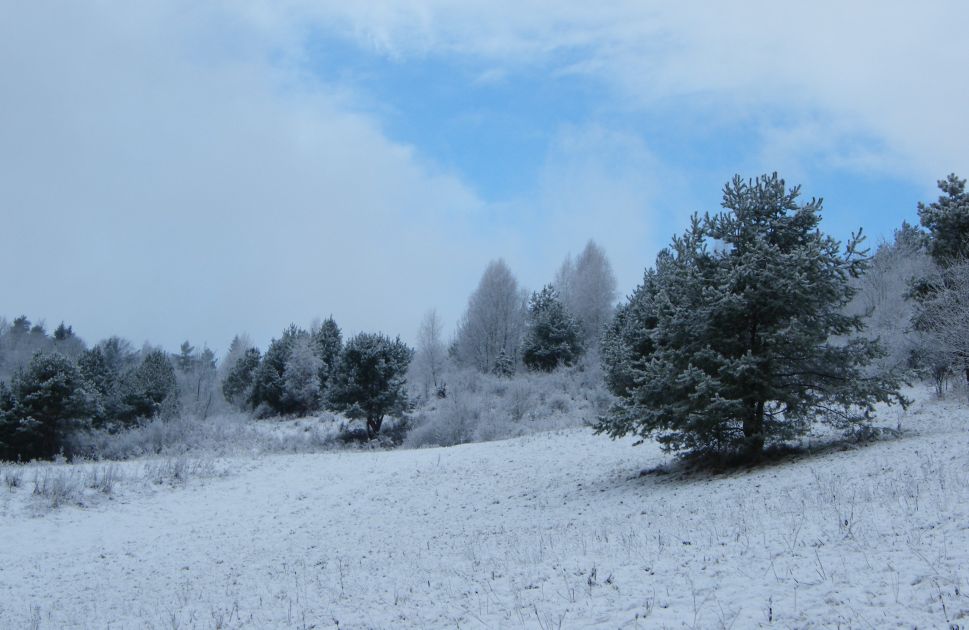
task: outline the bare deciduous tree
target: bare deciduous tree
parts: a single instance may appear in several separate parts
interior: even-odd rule
[[[441,321],[435,309],[431,309],[425,313],[417,334],[417,349],[414,364],[425,400],[429,397],[431,386],[436,390],[441,386],[447,353],[445,345],[442,340],[443,328]]]
[[[505,357],[511,357],[513,362],[517,362],[525,324],[527,294],[519,285],[505,262],[500,259],[489,263],[477,287],[470,297],[467,310],[459,326],[454,347],[457,359],[462,363],[486,372],[492,370],[498,357],[503,353]]]
[[[969,261],[961,260],[937,271],[928,281],[933,290],[921,303],[914,320],[915,328],[924,335],[923,348],[934,366],[938,366],[936,372],[937,388],[941,395],[940,379],[941,367],[962,370],[969,385],[969,309]]]
[[[557,274],[554,285],[568,311],[579,323],[581,328],[583,346],[589,349],[597,349],[603,328],[610,320],[614,312],[616,299],[616,280],[610,264],[603,249],[591,239],[575,261],[570,256],[564,261]]]

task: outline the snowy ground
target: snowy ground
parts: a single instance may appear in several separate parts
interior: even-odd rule
[[[438,449],[259,456],[209,462],[162,460],[120,463],[112,492],[99,491],[91,468],[76,473],[87,488],[60,508],[48,509],[49,499],[31,496],[37,467],[23,468],[20,486],[0,486],[0,627],[195,628],[438,628],[833,627],[966,627],[969,623],[969,410],[962,401],[926,401],[901,416],[890,410],[882,421],[894,427],[900,418],[906,436],[859,448],[835,449],[751,471],[718,475],[638,474],[669,460],[652,445],[631,448],[631,440],[613,442],[578,429],[505,441]]]

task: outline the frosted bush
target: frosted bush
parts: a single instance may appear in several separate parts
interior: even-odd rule
[[[597,362],[584,362],[577,366],[548,373],[520,373],[510,379],[468,370],[449,375],[450,394],[447,399],[429,401],[418,413],[414,421],[414,426],[405,442],[406,446],[415,447],[432,445],[445,446],[468,442],[497,440],[537,432],[591,424],[608,408],[612,400],[603,383]]]

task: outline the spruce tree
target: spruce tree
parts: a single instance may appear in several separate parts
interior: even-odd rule
[[[529,302],[526,334],[523,346],[523,362],[529,370],[551,371],[560,365],[572,365],[581,354],[580,337],[581,331],[576,321],[565,309],[555,289],[551,285],[547,285],[539,292],[534,292]]]
[[[857,335],[864,327],[860,316],[845,315],[844,308],[855,292],[850,282],[865,266],[860,234],[853,236],[842,253],[839,243],[819,230],[821,199],[799,203],[799,188],[787,189],[777,174],[745,182],[738,176],[724,188],[723,213],[693,218],[691,227],[658,256],[655,268],[620,311],[609,330],[604,356],[608,381],[619,401],[597,429],[614,437],[629,433],[655,437],[666,449],[701,451],[740,450],[757,457],[767,441],[785,440],[804,433],[815,420],[846,428],[868,420],[876,402],[904,402],[894,377],[870,375],[864,368],[881,353],[877,342]]]

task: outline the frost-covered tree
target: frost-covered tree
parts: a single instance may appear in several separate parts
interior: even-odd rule
[[[407,410],[408,404],[405,386],[408,367],[414,352],[399,339],[392,340],[381,334],[360,333],[347,342],[331,381],[328,395],[330,407],[353,417],[366,418],[368,436],[371,440],[379,434],[384,417],[389,414],[400,414]]]
[[[504,350],[500,350],[492,368],[491,373],[498,377],[511,378],[515,373],[515,365],[510,356],[504,351]]]
[[[821,200],[800,203],[798,187],[788,190],[777,174],[745,182],[738,176],[724,187],[723,213],[693,218],[690,228],[657,257],[656,266],[622,309],[610,328],[605,355],[608,380],[619,401],[597,429],[614,437],[629,433],[655,437],[667,449],[700,451],[739,450],[756,457],[767,441],[787,439],[804,433],[815,420],[846,428],[868,420],[876,402],[903,402],[895,378],[870,374],[865,368],[882,353],[877,342],[858,335],[864,327],[860,316],[844,313],[855,292],[850,280],[861,272],[866,262],[859,249],[860,235],[853,236],[842,253],[839,243],[819,230]]]
[[[130,423],[139,419],[173,415],[178,409],[178,393],[175,370],[168,354],[158,349],[145,351],[140,365],[125,375],[121,387],[126,408],[123,420]]]
[[[315,343],[311,336],[305,335],[296,337],[284,367],[282,405],[286,412],[304,416],[319,409],[321,398],[321,381],[320,376],[322,361],[316,353]]]
[[[223,380],[222,389],[225,400],[239,409],[246,409],[252,406],[252,396],[255,373],[260,364],[261,354],[257,348],[251,347],[245,350],[243,355],[235,360],[232,366],[227,372]]]
[[[591,239],[575,261],[568,256],[557,273],[554,285],[566,309],[577,321],[581,328],[580,340],[584,347],[595,350],[599,347],[600,338],[606,326],[610,321],[614,312],[616,300],[616,280],[611,266],[602,248]]]
[[[3,333],[0,337],[0,374],[0,380],[9,380],[17,371],[25,367],[36,353],[48,350],[48,344],[45,336],[31,335],[32,325],[30,321],[25,315],[20,315],[4,327]]]
[[[173,356],[173,362],[177,370],[183,373],[188,373],[194,369],[197,358],[195,349],[187,339],[181,344],[179,352]]]
[[[313,351],[320,361],[318,373],[319,391],[325,393],[330,377],[338,362],[342,348],[342,332],[332,316],[326,319],[312,333],[312,343]]]
[[[884,370],[915,368],[919,356],[924,354],[922,335],[913,330],[911,323],[918,303],[910,298],[913,283],[923,280],[933,272],[934,265],[927,251],[925,234],[906,222],[895,232],[893,241],[881,244],[871,258],[864,274],[853,282],[858,290],[847,309],[848,314],[861,314],[866,325],[865,335],[874,339],[879,339],[887,353],[877,364]]]
[[[546,285],[541,291],[533,293],[529,303],[526,335],[522,347],[523,362],[530,370],[551,371],[561,365],[572,365],[581,354],[580,329],[574,318],[566,311],[555,289],[550,285]]]
[[[56,353],[37,353],[26,368],[15,376],[9,389],[4,386],[0,392],[0,459],[18,460],[48,459],[61,452],[70,433],[85,426],[95,411],[96,403],[78,369],[68,358]]]
[[[930,235],[929,252],[938,265],[944,268],[949,265],[969,258],[969,197],[965,190],[966,180],[958,178],[955,174],[951,174],[944,180],[938,181],[938,186],[943,193],[936,202],[930,204],[918,203],[918,209],[921,225],[928,229]]]
[[[176,368],[176,377],[180,410],[184,413],[204,420],[222,398],[218,393],[218,377],[217,360],[213,351],[205,346],[200,352],[186,340],[181,346],[180,352],[172,356],[172,361]]]
[[[298,328],[294,325],[290,325],[283,333],[279,339],[273,339],[254,375],[251,399],[254,408],[261,413],[266,414],[270,413],[283,414],[291,412],[284,401],[285,395],[285,368],[298,338],[308,336],[307,332]]]
[[[413,366],[423,392],[424,399],[429,398],[431,388],[438,390],[443,383],[443,375],[447,354],[446,348],[442,339],[443,327],[436,310],[430,309],[424,316],[418,330],[416,351]]]
[[[923,279],[923,286],[931,289],[920,294],[917,307],[912,319],[913,327],[921,335],[919,348],[920,358],[932,375],[939,395],[943,393],[945,380],[953,370],[962,371],[969,385],[969,260],[948,259],[946,267],[938,267]]]
[[[470,296],[467,309],[459,325],[453,348],[455,356],[459,363],[476,368],[484,373],[494,369],[496,359],[503,352],[514,363],[519,359],[520,345],[524,331],[527,294],[522,290],[505,262],[500,259],[489,263],[475,291]]]
[[[66,324],[62,321],[55,330],[51,339],[53,350],[72,360],[77,360],[86,348],[85,344],[75,333],[72,326]]]

